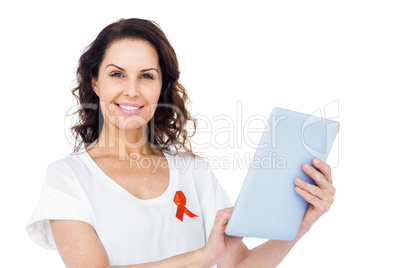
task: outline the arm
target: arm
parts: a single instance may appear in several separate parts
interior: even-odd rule
[[[227,236],[224,232],[224,230],[232,208],[221,210],[217,212],[212,230],[206,246],[197,250],[181,254],[162,260],[154,262],[133,265],[121,266],[109,266],[109,261],[105,250],[95,231],[91,225],[85,222],[76,220],[50,220],[51,229],[58,250],[66,267],[70,268],[92,268],[123,267],[130,268],[151,267],[155,268],[160,267],[210,267],[216,264],[225,256],[236,248],[241,243],[242,237]],[[233,259],[237,260],[237,256]]]
[[[308,165],[303,165],[304,172],[312,178],[316,182],[317,186],[312,185],[296,178],[295,181],[296,186],[295,190],[310,204],[307,210],[298,233],[295,239],[291,241],[270,240],[251,250],[250,250],[242,243],[231,253],[224,258],[218,265],[219,268],[226,267],[276,267],[286,256],[300,238],[309,231],[312,226],[324,213],[328,211],[334,200],[335,190],[333,184],[330,166],[324,162],[314,159],[313,164],[319,171]],[[227,211],[232,212],[231,209]]]
[[[208,267],[201,255],[201,250],[192,251],[178,255],[156,262],[124,266],[109,266],[108,258],[105,250],[92,226],[85,222],[73,220],[50,220],[50,224],[57,248],[61,256],[63,261],[68,268],[78,268],[83,267],[87,268],[96,267],[96,268],[117,267],[135,268],[146,267]]]
[[[220,252],[217,248],[210,250],[208,248],[216,243],[209,243],[212,236],[209,239],[207,245],[200,250],[204,256],[204,259],[210,259],[212,264],[218,262],[218,268],[247,267],[276,267],[286,256],[296,243],[304,234],[308,232],[309,228],[310,227],[302,225],[295,239],[291,241],[269,240],[251,250],[248,249],[246,245],[242,242],[232,251],[226,251],[227,255],[220,258],[214,257],[213,252]],[[225,223],[222,230],[216,229],[217,232],[221,231],[221,235],[225,237],[223,240],[232,238],[224,233],[224,229],[232,211],[234,207],[226,208],[217,213],[224,213],[224,217],[222,219]]]
[[[299,231],[295,239],[291,241],[269,240],[263,244],[251,250],[248,257],[247,261],[248,263],[252,262],[256,265],[260,264],[262,268],[263,267],[275,267],[280,264],[290,251],[296,243],[304,234],[308,232],[308,228],[302,227]],[[269,262],[262,262],[266,256],[270,256]]]

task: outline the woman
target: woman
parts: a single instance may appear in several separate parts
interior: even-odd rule
[[[184,128],[188,121],[196,122],[186,110],[185,103],[188,99],[185,90],[178,82],[179,76],[178,64],[174,50],[159,27],[152,22],[140,19],[126,19],[109,25],[102,31],[81,57],[77,73],[78,86],[73,92],[82,106],[79,111],[80,122],[72,128],[80,142],[72,154],[49,165],[41,198],[27,226],[28,233],[32,240],[41,246],[58,250],[67,267],[106,267],[119,265],[125,267],[186,267],[190,266],[205,267],[275,267],[318,218],[330,208],[335,191],[332,183],[330,166],[315,159],[314,164],[321,172],[303,164],[304,171],[315,180],[318,186],[313,186],[295,178],[296,191],[311,204],[307,211],[297,236],[293,241],[269,241],[249,251],[240,238],[225,235],[224,230],[232,210],[231,202],[221,187],[207,162],[193,153]]]

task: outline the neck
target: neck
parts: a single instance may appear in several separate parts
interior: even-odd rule
[[[147,140],[146,132],[147,128],[147,125],[141,127],[137,129],[133,129],[129,130],[119,128],[113,125],[109,124],[109,126],[105,123],[102,128],[102,130],[97,140],[88,146],[88,150],[95,147],[99,150],[101,150],[103,155],[119,156],[118,157],[119,160],[131,159],[134,156],[157,155],[161,155],[161,150],[157,148]]]

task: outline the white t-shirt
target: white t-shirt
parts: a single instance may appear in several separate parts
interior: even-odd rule
[[[193,158],[183,152],[179,152],[175,155],[163,152],[169,164],[169,174],[170,178],[168,187],[164,193],[158,197],[146,200],[138,199],[106,175],[97,165],[83,147],[80,151],[50,164],[47,169],[45,181],[40,199],[27,225],[26,229],[29,236],[36,244],[46,248],[57,250],[50,227],[49,219],[64,219],[84,221],[92,225],[104,247],[108,256],[110,265],[128,265],[156,261],[203,247],[207,242],[215,219],[216,211],[222,208],[233,206],[230,200],[220,185],[207,161],[199,157]],[[182,191],[186,198],[186,208],[198,216],[192,218],[184,214],[182,222],[176,216],[177,206],[173,201],[176,191]]]

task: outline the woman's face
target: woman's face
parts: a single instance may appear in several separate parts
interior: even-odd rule
[[[157,53],[149,42],[142,40],[124,39],[122,40],[114,41],[106,51],[104,58],[99,68],[99,72],[98,77],[92,79],[92,86],[94,91],[99,97],[102,111],[105,121],[105,125],[112,124],[121,129],[130,130],[141,128],[147,124],[151,119],[155,112],[160,94],[162,85],[162,78]]]

